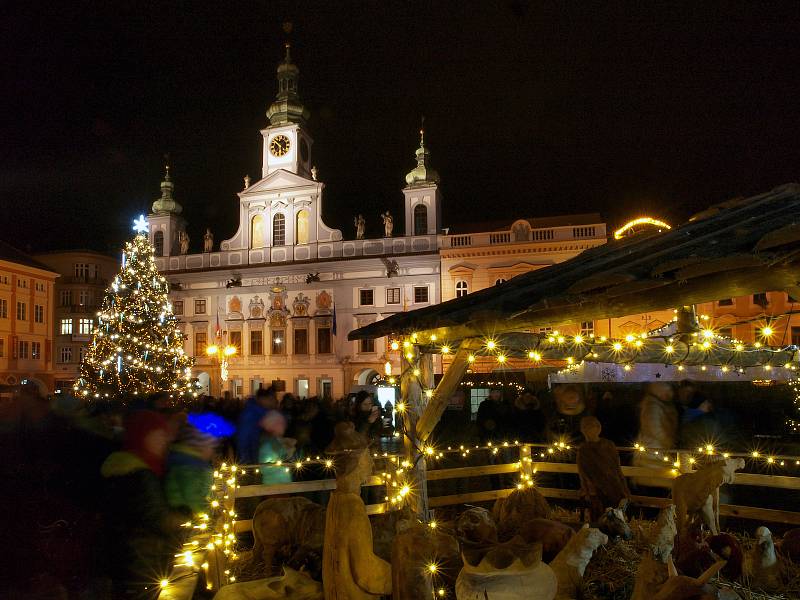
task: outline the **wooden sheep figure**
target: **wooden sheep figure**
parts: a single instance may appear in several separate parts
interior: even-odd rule
[[[608,542],[608,537],[598,529],[591,528],[586,523],[549,565],[554,572],[558,581],[558,588],[556,600],[565,600],[577,598],[577,591],[581,584],[586,567],[596,549]]]
[[[744,468],[745,464],[744,459],[738,458],[712,462],[693,472],[684,474],[674,480],[672,493],[673,501],[676,507],[677,528],[679,536],[683,533],[690,520],[698,514],[706,526],[715,534],[719,533],[719,487],[723,484],[733,482],[736,470]]]
[[[761,526],[755,531],[755,545],[748,551],[745,568],[752,586],[767,590],[773,590],[780,586],[781,581],[779,565],[771,532],[768,528]]]

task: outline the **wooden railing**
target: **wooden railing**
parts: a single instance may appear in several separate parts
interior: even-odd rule
[[[534,462],[526,464],[521,461],[500,464],[432,469],[426,470],[426,480],[430,482],[521,473],[526,468],[535,474],[578,474],[577,465],[573,463],[555,462]],[[330,491],[336,488],[335,478],[280,484],[261,484],[243,485],[236,489],[236,499]],[[720,504],[720,515],[776,523],[781,523],[800,526],[800,512],[736,505]],[[512,487],[446,495],[428,496],[428,508],[432,509],[460,504],[492,501],[510,495],[517,487]],[[800,490],[800,477],[783,476],[748,473],[736,473],[733,485],[741,485],[792,490]],[[171,578],[181,582],[181,586],[172,585],[161,593],[160,598],[174,600],[191,598],[199,572],[195,570],[193,584],[189,579],[186,566],[177,567]],[[622,470],[625,477],[644,477],[663,480],[666,487],[670,487],[676,473],[670,468],[658,469],[623,465]],[[545,497],[558,500],[579,501],[578,489],[543,487],[536,485],[536,489]],[[671,504],[671,499],[646,496],[634,495],[631,500],[638,506],[660,508]],[[219,573],[224,569],[224,558],[219,552],[209,551],[209,562],[214,562],[215,568],[210,570]],[[235,521],[233,531],[237,534],[252,531],[252,518]],[[392,505],[388,503],[366,505],[368,514],[380,514],[392,509]],[[383,485],[380,477],[373,476],[363,485],[368,486]],[[519,447],[523,454],[530,456],[532,445],[523,445]],[[212,583],[213,589],[218,589],[222,583],[217,576]],[[204,540],[198,543],[204,546]]]

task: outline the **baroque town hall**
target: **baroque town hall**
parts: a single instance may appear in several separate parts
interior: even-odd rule
[[[405,176],[403,221],[387,225],[384,238],[344,240],[341,231],[330,228],[322,221],[323,183],[317,180],[312,160],[313,140],[307,128],[308,112],[298,96],[298,67],[292,63],[287,43],[285,59],[277,68],[278,95],[266,112],[270,123],[263,131],[262,179],[251,183],[247,177],[239,194],[239,230],[215,249],[208,233],[203,254],[189,254],[181,205],[174,199],[168,171],[148,219],[159,268],[172,284],[171,299],[186,336],[186,350],[196,358],[195,375],[214,396],[226,391],[240,397],[272,384],[300,396],[342,396],[356,384],[368,384],[384,373],[388,360],[397,374],[400,362],[385,340],[347,341],[349,331],[398,311],[423,307],[491,285],[519,273],[564,260],[587,248],[605,242],[605,226],[597,215],[580,215],[562,220],[519,220],[491,233],[465,231],[456,236],[441,232],[441,199],[438,174],[431,168],[423,136],[416,151],[416,166]],[[226,380],[222,380],[218,356],[206,356],[208,345],[234,345],[238,352],[230,358]]]

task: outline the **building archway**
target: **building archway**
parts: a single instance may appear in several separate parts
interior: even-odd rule
[[[356,377],[356,381],[358,385],[375,385],[381,377],[379,373],[373,369],[364,369],[358,373]]]
[[[211,380],[210,375],[204,371],[197,374],[198,390],[197,389],[198,394],[210,395]]]
[[[36,378],[23,378],[20,383],[25,384],[34,385],[41,396],[47,396],[49,392],[48,387],[45,383],[40,380]]]

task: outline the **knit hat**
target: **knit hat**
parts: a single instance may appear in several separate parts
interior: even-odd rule
[[[177,435],[176,443],[193,448],[212,448],[216,446],[217,438],[208,433],[202,432],[190,423],[186,422],[181,427]]]

